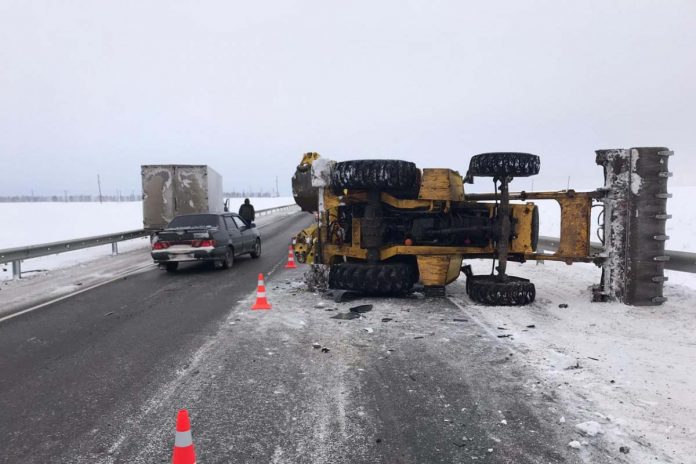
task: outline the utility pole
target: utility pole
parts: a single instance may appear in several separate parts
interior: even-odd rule
[[[278,179],[278,176],[275,177],[276,187],[276,197],[279,197]]]
[[[99,199],[100,205],[102,202],[102,195],[100,179],[100,175],[98,173],[97,177],[98,183]]]

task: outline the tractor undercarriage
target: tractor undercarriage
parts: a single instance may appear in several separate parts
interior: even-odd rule
[[[552,260],[567,262],[592,262],[605,268],[602,283],[595,292],[595,299],[608,300],[625,294],[615,269],[607,270],[607,262],[617,262],[616,247],[593,253],[590,246],[591,213],[593,205],[608,207],[617,215],[617,198],[629,197],[630,187],[612,179],[613,171],[607,174],[609,159],[616,165],[619,156],[630,171],[632,157],[640,157],[640,150],[651,150],[661,154],[650,155],[666,160],[666,149],[633,149],[612,157],[598,155],[597,162],[605,167],[605,187],[591,192],[509,192],[510,182],[516,177],[535,175],[539,170],[539,157],[523,153],[487,153],[472,157],[466,178],[451,169],[418,169],[413,163],[396,160],[360,160],[335,163],[321,158],[315,153],[306,154],[293,179],[293,194],[303,210],[317,213],[317,223],[299,234],[295,240],[295,254],[300,262],[329,265],[329,287],[376,295],[394,295],[409,292],[416,283],[421,283],[429,293],[444,293],[444,286],[457,279],[463,269],[467,277],[467,292],[473,301],[491,305],[523,305],[534,301],[536,291],[533,282],[507,274],[507,261]],[[531,201],[555,200],[561,207],[561,229],[557,251],[552,254],[536,252],[539,230],[539,214],[537,205]],[[491,194],[464,194],[464,182],[473,182],[474,177],[493,178],[495,189]],[[488,258],[497,262],[491,275],[473,275],[469,266],[462,267],[463,259]],[[615,242],[622,242],[616,221],[601,229]],[[658,293],[650,303],[660,304],[661,287]]]

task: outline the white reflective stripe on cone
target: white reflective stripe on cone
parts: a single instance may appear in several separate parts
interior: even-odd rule
[[[191,431],[181,432],[177,430],[175,437],[175,447],[180,447],[180,448],[192,446],[193,442],[192,443],[192,438]]]
[[[257,285],[260,286],[264,286],[264,284],[265,286],[264,281],[260,280],[262,281],[258,281]]]
[[[266,297],[266,293],[264,292],[258,292],[257,295],[258,298],[264,298]]]

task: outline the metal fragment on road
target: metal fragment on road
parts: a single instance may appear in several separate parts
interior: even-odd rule
[[[331,317],[331,319],[344,320],[349,320],[358,319],[361,317],[359,313],[351,312],[347,312],[349,313],[343,313],[335,314],[337,315]]]
[[[350,312],[357,313],[365,313],[371,311],[374,305],[368,304],[365,305],[361,305],[354,307],[349,308]]]

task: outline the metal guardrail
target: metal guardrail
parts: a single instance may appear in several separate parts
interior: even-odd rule
[[[696,273],[696,253],[668,250],[663,254],[669,258],[665,263],[665,269],[690,273]],[[538,243],[538,249],[548,250],[551,251],[557,249],[559,244],[559,238],[540,236]],[[595,242],[591,242],[591,252],[597,253],[603,250],[602,244]]]
[[[259,210],[255,211],[257,216],[261,216],[274,213],[274,212],[287,210],[299,207],[295,204],[290,204],[292,205],[287,205],[276,207]]]
[[[112,255],[118,255],[118,242],[130,240],[150,235],[156,231],[140,229],[136,230],[62,241],[0,250],[0,263],[12,263],[12,270],[13,278],[21,278],[21,261],[29,259],[51,255],[93,247],[112,244]],[[295,205],[285,205],[277,207],[264,209],[256,211],[257,216],[261,216],[271,214],[278,211],[284,211],[297,206]]]

